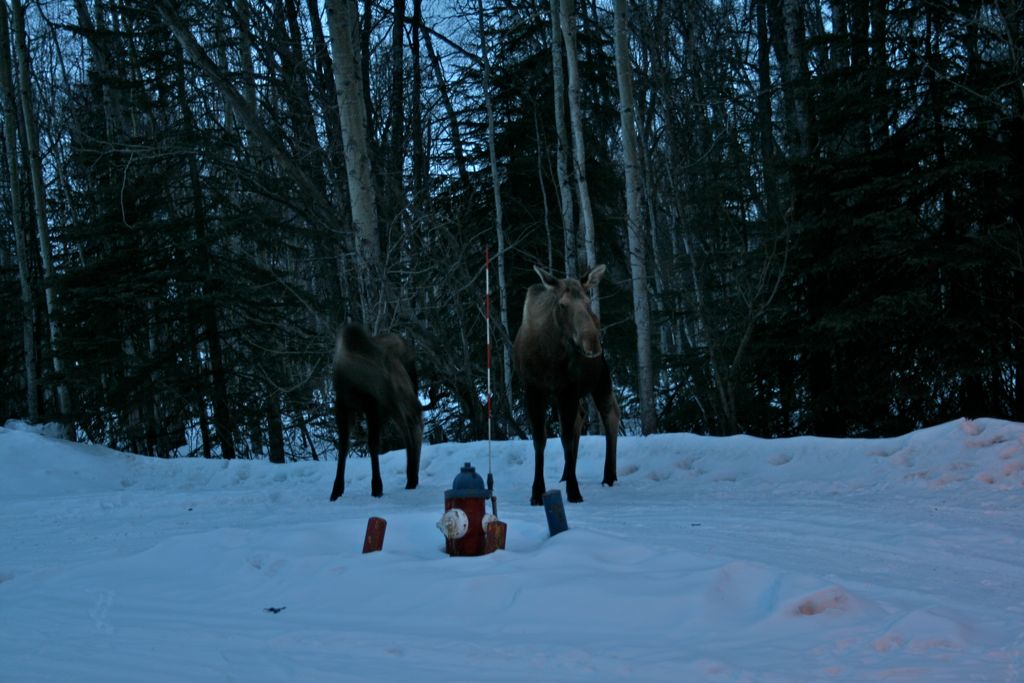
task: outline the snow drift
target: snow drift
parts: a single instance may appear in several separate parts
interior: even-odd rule
[[[329,504],[334,462],[275,465],[261,461],[158,460],[54,439],[13,422],[0,430],[0,680],[7,681],[391,681],[870,681],[1017,681],[1024,671],[1024,425],[991,419],[957,421],[889,439],[708,437],[674,434],[619,439],[619,484],[602,489],[603,439],[584,437],[578,469],[588,500],[566,507],[571,531],[549,538],[543,511],[529,505],[533,447],[526,440],[493,444],[493,466],[500,515],[508,524],[507,550],[479,558],[449,558],[435,524],[443,511],[443,494],[464,461],[487,470],[486,443],[424,446],[419,490],[402,491],[405,458],[400,451],[383,455],[384,498],[369,496],[369,460],[350,459],[346,497]],[[361,555],[362,535],[371,514],[389,520],[383,552]],[[557,439],[549,441],[546,478],[556,482],[563,467]]]

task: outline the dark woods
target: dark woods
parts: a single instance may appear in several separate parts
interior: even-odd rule
[[[523,388],[512,372],[512,338],[535,264],[575,279],[599,262],[608,265],[596,303],[626,432],[684,430],[708,433],[888,435],[964,415],[1024,419],[1024,240],[1023,236],[1024,14],[1020,1],[892,2],[776,0],[611,2],[250,0],[62,0],[44,3],[9,0],[0,5],[0,90],[4,163],[0,167],[0,417],[64,422],[88,439],[142,453],[314,459],[335,448],[331,350],[342,321],[363,320],[370,334],[400,331],[417,353],[420,390],[437,396],[437,409],[424,414],[426,440],[468,440],[486,436],[483,251],[492,249],[496,433],[502,437],[528,434]],[[384,431],[382,448],[401,448],[403,439]]]

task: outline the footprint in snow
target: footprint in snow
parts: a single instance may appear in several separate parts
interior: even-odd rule
[[[90,616],[93,620],[96,630],[104,634],[110,634],[114,632],[114,628],[107,620],[110,609],[113,604],[114,592],[107,590],[100,590],[98,594],[96,601],[93,607],[90,611]]]
[[[845,612],[849,610],[851,601],[848,593],[839,586],[814,592],[797,600],[792,607],[792,614],[799,616],[814,616],[828,612]]]

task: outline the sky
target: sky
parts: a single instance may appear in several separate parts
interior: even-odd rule
[[[487,443],[425,445],[418,489],[405,491],[404,452],[383,454],[384,497],[370,497],[368,458],[349,459],[345,496],[329,503],[335,463],[154,459],[51,438],[44,430],[9,421],[0,433],[0,681],[757,681],[1024,681],[1024,425],[995,419],[957,420],[887,439],[708,437],[689,434],[619,437],[618,484],[602,488],[603,438],[584,436],[578,470],[584,502],[565,506],[569,530],[551,537],[542,508],[529,505],[534,459],[529,441],[495,442],[491,460],[499,516],[508,526],[506,549],[481,557],[448,557],[438,527],[447,490],[465,461],[487,474]],[[382,552],[361,553],[367,521],[373,515],[388,520]],[[560,487],[562,456],[558,439],[549,439],[545,472],[547,489]]]

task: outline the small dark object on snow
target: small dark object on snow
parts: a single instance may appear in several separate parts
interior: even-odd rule
[[[286,606],[280,607],[270,607],[264,608],[265,612],[276,614],[286,609]]]
[[[612,486],[617,479],[616,464],[616,443],[621,413],[613,392],[609,367],[605,359],[600,339],[600,322],[591,310],[587,291],[597,285],[605,271],[605,265],[598,265],[578,280],[572,278],[560,279],[535,266],[542,283],[529,287],[524,305],[522,322],[513,345],[514,363],[519,378],[525,385],[525,402],[530,424],[535,454],[535,473],[531,496],[531,505],[541,505],[545,489],[543,474],[546,414],[550,397],[556,397],[560,422],[560,435],[565,457],[562,479],[565,483],[569,503],[583,502],[576,475],[576,463],[584,417],[581,401],[589,394],[594,398],[604,428],[606,441],[603,485]]]
[[[568,530],[568,526],[564,506],[562,500],[560,489],[553,489],[544,493],[542,498],[549,529],[550,536],[553,536],[564,531]]]

